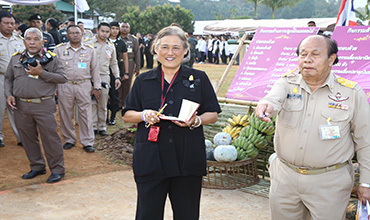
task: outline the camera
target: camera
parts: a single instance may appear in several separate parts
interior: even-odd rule
[[[22,64],[28,71],[28,65],[33,66],[31,67],[35,67],[37,66],[37,62],[35,58],[33,57],[27,59],[23,61],[22,60]],[[46,53],[40,61],[39,59],[39,61],[41,65],[45,65],[50,62],[50,61],[54,59],[53,58],[51,54],[50,53]]]

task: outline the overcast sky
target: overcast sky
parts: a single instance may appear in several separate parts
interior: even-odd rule
[[[354,7],[357,8],[364,7],[366,5],[367,1],[368,0],[354,0]]]

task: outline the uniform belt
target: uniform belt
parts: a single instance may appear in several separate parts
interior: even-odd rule
[[[44,96],[46,97],[36,98],[29,99],[25,98],[20,98],[18,99],[24,102],[31,103],[40,103],[44,100],[52,99],[54,96]]]
[[[348,161],[347,161],[343,163],[337,164],[331,166],[320,168],[316,168],[300,167],[290,164],[285,161],[280,159],[280,161],[286,165],[290,168],[299,173],[305,175],[313,175],[320,174],[331,171],[339,169],[347,165],[348,163]]]
[[[78,80],[72,81],[74,80],[69,80],[66,82],[73,84],[81,84],[87,81],[90,81],[90,79],[81,79],[83,80]]]

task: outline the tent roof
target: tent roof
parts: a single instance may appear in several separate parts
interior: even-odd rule
[[[326,30],[327,26],[336,22],[336,18],[306,18],[302,19],[269,19],[257,20],[251,19],[229,20],[216,21],[213,23],[209,24],[204,27],[203,34],[221,34],[227,32],[234,34],[238,34],[239,31],[253,32],[257,30],[258,27],[307,27],[307,23],[312,20],[315,21],[317,27],[320,27],[321,30]]]
[[[72,12],[73,14],[74,10],[74,6],[73,5],[66,2],[60,1],[53,3],[55,6],[57,11],[58,10],[65,12]]]

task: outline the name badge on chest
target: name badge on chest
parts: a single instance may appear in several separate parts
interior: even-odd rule
[[[86,69],[86,63],[78,63],[78,69]]]
[[[340,127],[339,125],[334,125],[331,123],[331,119],[330,116],[327,120],[327,124],[321,125],[319,126],[320,140],[330,140],[337,139],[341,138]]]

